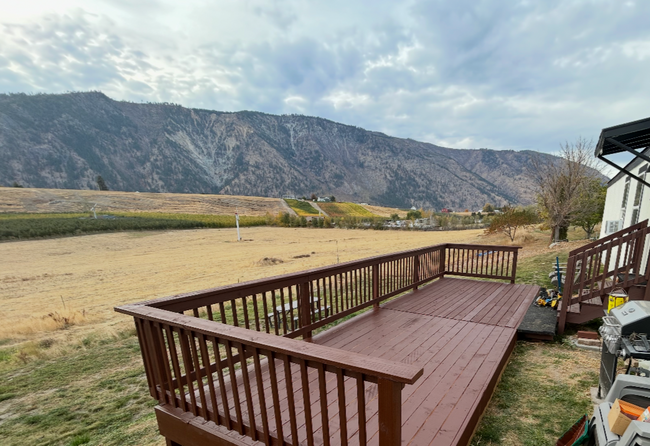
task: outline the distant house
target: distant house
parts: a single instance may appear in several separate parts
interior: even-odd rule
[[[410,209],[410,210],[415,211],[418,209],[414,206],[413,205]]]
[[[317,202],[331,202],[331,198],[329,197],[318,197],[317,200]]]
[[[453,212],[452,209],[448,208],[442,208],[441,212],[444,213],[449,213]]]

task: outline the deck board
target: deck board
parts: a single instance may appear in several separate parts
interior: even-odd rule
[[[418,365],[424,368],[424,374],[415,384],[405,386],[402,392],[402,443],[406,445],[463,445],[467,444],[488,402],[516,341],[516,330],[539,287],[451,278],[445,278],[390,301],[377,310],[371,310],[313,337],[314,343],[352,352]],[[326,372],[327,410],[330,418],[329,429],[333,444],[357,444],[356,387],[352,378],[345,378],[345,396],[348,440],[341,442],[338,421],[339,406],[334,374]],[[251,379],[251,398],[254,402],[255,424],[261,427],[262,421],[258,394],[263,391],[266,401],[268,422],[271,432],[277,431],[271,388],[265,384],[263,390],[257,387],[254,366],[247,369]],[[299,366],[293,363],[290,370],[297,424],[294,428],[303,439],[306,430],[305,403]],[[313,426],[315,444],[322,444],[321,406],[318,400],[317,371],[310,368],[305,378],[310,382],[309,405]],[[368,444],[378,445],[377,384],[366,383],[365,389]],[[276,360],[275,365],[280,391],[279,408],[285,421],[290,407],[283,361]],[[269,383],[269,364],[265,359],[261,366],[262,383]],[[226,391],[231,409],[235,398],[229,384]],[[281,426],[286,439],[291,432],[292,426],[288,422]],[[216,396],[219,412],[224,415],[220,394]],[[246,407],[245,392],[239,392],[242,407]],[[212,410],[208,396],[207,407]],[[248,439],[251,444],[262,444]],[[232,419],[237,415],[231,410]]]

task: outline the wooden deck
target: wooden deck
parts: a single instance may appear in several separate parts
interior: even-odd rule
[[[516,330],[539,287],[450,278],[444,278],[326,331],[313,338],[313,343],[329,347],[423,367],[425,373],[414,385],[406,386],[402,392],[402,445],[464,445],[468,443],[489,400],[515,344]],[[284,362],[276,360],[274,373],[285,378],[278,382],[280,395],[286,395],[289,389],[296,396],[292,405],[286,397],[279,401],[281,414],[295,409],[297,437],[304,437],[307,419],[319,420],[321,407],[313,402],[319,391],[311,390],[310,414],[306,416],[300,367],[290,365],[291,385],[288,389]],[[365,383],[367,445],[378,445],[378,411],[377,384]],[[329,444],[360,444],[354,428],[358,423],[355,411],[347,411],[347,442],[341,443],[340,426],[329,426],[329,434],[336,439]],[[336,399],[335,377],[332,373],[325,385],[328,393],[328,417],[339,418],[339,406]],[[257,425],[262,425],[262,412],[259,404],[259,387],[253,383],[250,394]],[[357,407],[357,397],[353,378],[345,378],[346,406]],[[314,432],[314,445],[323,444],[322,428],[317,422],[311,428]],[[261,383],[271,380],[268,363],[264,360],[261,365]],[[276,426],[275,409],[271,404],[267,409],[268,425]],[[254,445],[264,444],[243,436],[236,436],[243,444]],[[236,418],[233,392],[227,391],[227,397],[233,407],[230,416]],[[248,374],[251,383],[258,382],[254,367],[249,367]],[[307,372],[309,382],[318,381],[316,369]],[[281,424],[283,432],[288,434],[293,429],[288,420]],[[273,401],[271,388],[264,388],[265,401]],[[238,404],[245,406],[248,402],[245,396]],[[242,382],[242,372],[237,374],[237,381]],[[212,405],[207,401],[208,410],[213,411]],[[197,389],[195,399],[201,400]],[[223,396],[216,394],[217,402]]]
[[[235,445],[246,446],[263,444],[283,446],[314,445],[468,445],[515,344],[518,328],[539,287],[514,284],[518,247],[443,244],[271,278],[123,306],[116,310],[134,317],[151,395],[157,400],[156,413],[160,430],[170,446]],[[470,279],[466,277],[504,281],[509,283]]]

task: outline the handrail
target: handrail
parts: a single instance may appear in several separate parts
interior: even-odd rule
[[[440,244],[293,273],[142,302],[149,306],[179,312],[191,311],[195,317],[203,316],[229,324],[289,337],[311,337],[312,331],[372,305],[377,306],[384,300],[418,287],[445,274],[515,281],[518,247],[488,245]]]
[[[628,288],[650,279],[650,265],[647,258],[643,258],[646,239],[650,232],[648,225],[648,220],[646,220],[574,250],[569,253],[564,281],[564,295],[558,322],[558,333],[563,333],[566,322],[569,306],[578,305],[595,298],[602,297],[608,294],[616,287]],[[646,267],[642,272],[645,261]]]
[[[251,347],[263,349],[272,349],[274,352],[289,355],[293,358],[311,361],[316,361],[329,366],[336,367],[377,378],[383,378],[405,384],[412,384],[422,376],[423,369],[412,365],[347,351],[343,357],[340,350],[321,345],[249,330],[217,322],[174,313],[168,311],[141,305],[126,305],[115,309],[120,313],[159,323],[170,324],[183,329],[209,336],[214,336],[234,342],[243,343]]]
[[[366,423],[376,415],[379,426],[379,446],[398,446],[401,440],[401,390],[405,384],[412,384],[423,375],[423,368],[407,364],[249,330],[141,305],[122,306],[117,311],[134,317],[151,395],[162,405],[167,404],[270,445],[314,444],[314,439],[320,436],[330,444],[330,439],[340,437],[340,444],[346,444],[354,436],[355,443],[366,444],[368,437]],[[376,409],[369,411],[366,404],[366,387],[377,384],[378,403]],[[356,407],[346,404],[346,399],[357,398]],[[338,407],[330,403],[338,400]]]

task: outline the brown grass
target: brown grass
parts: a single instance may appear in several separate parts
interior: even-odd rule
[[[309,269],[341,262],[445,242],[470,242],[482,239],[482,231],[424,232],[259,227],[242,229],[242,237],[247,241],[237,242],[235,229],[211,229],[163,232],[101,234],[59,239],[8,242],[0,244],[0,304],[4,310],[0,314],[0,339],[12,338],[16,342],[47,336],[68,336],[98,328],[105,329],[119,324],[130,325],[131,321],[112,310],[117,305]],[[84,314],[84,320],[78,319],[65,330],[48,321],[48,314],[60,314],[71,307]]]
[[[284,200],[277,198],[200,194],[143,193],[110,191],[16,188],[0,187],[0,213],[50,213],[89,212],[96,202],[96,213],[125,212],[145,212],[232,215],[237,211],[240,215],[263,216],[267,214],[276,215],[281,212],[293,213]]]
[[[203,229],[182,231],[103,234],[57,239],[8,242],[0,244],[0,332],[0,339],[12,338],[14,343],[46,336],[74,336],[99,328],[103,330],[130,325],[131,321],[113,311],[113,306],[315,268],[342,262],[446,242],[515,245],[524,245],[520,258],[567,249],[563,247],[548,248],[548,233],[533,229],[521,231],[513,244],[503,235],[484,235],[482,230],[429,232],[255,227],[241,229],[243,242],[237,242],[235,229]],[[55,323],[56,315],[71,318],[68,324]],[[583,244],[583,240],[568,243],[573,247]],[[581,235],[578,231],[569,235],[575,239]]]

